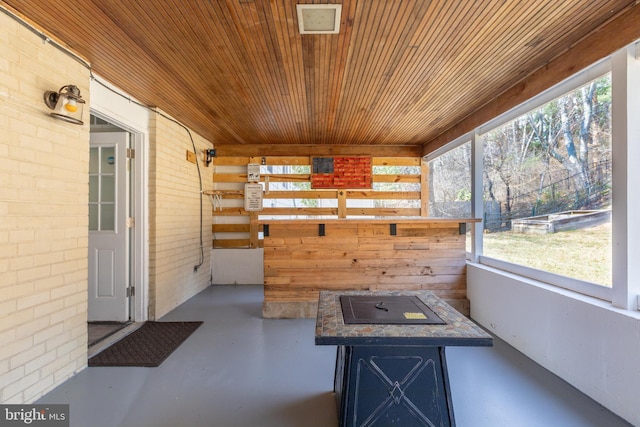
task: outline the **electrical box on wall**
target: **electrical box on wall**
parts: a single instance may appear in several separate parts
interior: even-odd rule
[[[260,211],[263,209],[263,205],[262,201],[263,197],[263,192],[262,185],[258,183],[247,183],[244,187],[244,209],[247,211]]]
[[[258,164],[248,164],[247,167],[247,178],[249,182],[259,182],[260,180],[260,165]]]

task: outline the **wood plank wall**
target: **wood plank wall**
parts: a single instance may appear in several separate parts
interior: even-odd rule
[[[262,246],[259,233],[258,219],[268,217],[287,217],[310,218],[321,216],[334,218],[383,216],[404,217],[426,217],[428,204],[428,167],[421,157],[372,157],[374,190],[310,190],[311,177],[309,168],[313,159],[309,156],[224,156],[213,159],[214,168],[213,179],[215,190],[205,192],[212,200],[214,223],[212,227],[214,248],[257,248]],[[243,207],[244,185],[247,181],[246,165],[250,163],[276,167],[277,172],[261,174],[261,182],[265,184],[264,209],[259,212],[248,212]],[[387,166],[404,171],[400,173],[380,173],[377,167]],[[296,189],[283,191],[277,189],[280,184],[293,184]],[[357,200],[371,202],[356,208]],[[286,166],[294,167],[294,171],[281,172]],[[403,186],[411,187],[411,191],[400,190]],[[378,189],[378,183],[387,188]]]
[[[268,230],[264,240],[264,274],[265,296],[263,307],[263,317],[315,317],[319,290],[430,290],[466,315],[470,314],[466,291],[465,236],[456,220],[390,220],[303,221],[263,221]],[[319,229],[322,224],[324,236]]]
[[[263,305],[263,316],[275,318],[315,317],[319,290],[371,290],[430,289],[468,316],[469,308],[466,291],[465,236],[459,232],[459,220],[428,220],[428,167],[421,157],[400,154],[396,157],[387,153],[372,157],[374,189],[368,190],[314,190],[310,188],[310,167],[313,156],[293,154],[289,156],[271,150],[272,156],[228,154],[214,158],[214,191],[210,192],[213,206],[213,248],[264,248],[265,299]],[[244,185],[247,181],[247,163],[264,165],[260,179],[264,186],[264,209],[259,212],[249,212],[243,209]],[[319,220],[324,222],[325,236],[319,236]],[[268,237],[260,238],[264,225],[268,225]],[[325,155],[358,155],[358,153],[326,153]],[[395,236],[391,230],[390,224],[395,224]],[[283,182],[287,190],[281,189]]]

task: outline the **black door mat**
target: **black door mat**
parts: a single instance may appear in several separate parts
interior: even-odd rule
[[[197,329],[204,322],[146,322],[141,327],[88,360],[89,367],[108,366],[157,367]]]

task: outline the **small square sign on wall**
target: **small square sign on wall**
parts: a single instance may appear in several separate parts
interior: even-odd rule
[[[261,184],[257,183],[247,183],[244,187],[244,207],[245,211],[261,211],[263,208],[263,189]]]
[[[372,188],[372,166],[371,157],[313,157],[312,162],[311,189],[327,189],[331,188],[344,189],[350,188],[357,189],[368,189]]]
[[[260,165],[258,164],[248,164],[247,167],[247,180],[250,182],[259,182],[260,180]]]

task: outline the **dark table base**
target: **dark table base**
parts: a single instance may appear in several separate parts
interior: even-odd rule
[[[338,403],[340,427],[391,426],[411,427],[434,426],[455,426],[444,351],[444,347],[406,346],[338,346],[334,387]]]

